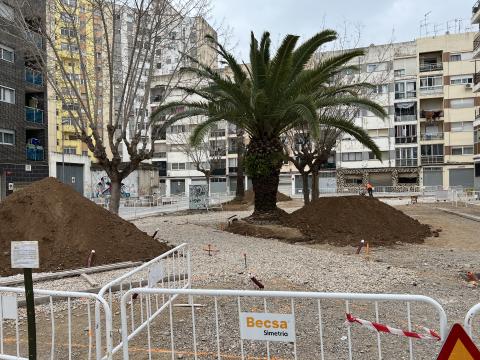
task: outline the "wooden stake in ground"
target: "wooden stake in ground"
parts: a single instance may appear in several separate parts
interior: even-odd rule
[[[36,360],[36,330],[35,309],[33,289],[32,270],[31,268],[24,268],[24,276],[25,290],[27,313],[28,336],[29,360]]]

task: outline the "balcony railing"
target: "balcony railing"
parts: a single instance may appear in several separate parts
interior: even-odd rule
[[[213,138],[220,137],[224,137],[225,135],[225,129],[220,129],[222,130],[214,130],[210,132],[210,137]]]
[[[424,118],[428,120],[439,120],[439,119],[444,117],[444,111],[442,110],[422,110],[420,113],[420,118]]]
[[[39,149],[41,148],[28,147],[28,145],[27,144],[26,152],[26,156],[27,160],[36,161],[43,161],[44,159],[44,152],[43,148]]]
[[[480,83],[480,72],[476,73],[474,75],[474,83],[475,85],[479,83]]]
[[[396,166],[400,167],[413,166],[417,166],[418,164],[418,159],[414,158],[416,159],[411,158],[413,159],[396,159],[395,162]]]
[[[421,134],[421,139],[422,141],[439,140],[443,140],[444,138],[444,134],[442,131],[441,133],[431,134]]]
[[[480,0],[478,0],[478,2],[477,0],[472,8],[472,15],[475,15],[480,8]]]
[[[229,174],[236,174],[238,170],[238,167],[229,167]]]
[[[480,108],[477,108],[475,111],[475,117],[476,121],[478,119],[480,119]]]
[[[422,95],[426,96],[431,95],[442,94],[443,92],[443,85],[437,85],[439,86],[420,87],[419,91],[421,96]]]
[[[34,108],[29,107],[25,107],[25,112],[26,110],[25,117],[26,121],[39,124],[43,124],[43,110],[41,110]]]
[[[404,137],[396,137],[395,139],[395,143],[398,144],[407,144],[416,143],[417,141],[417,136],[406,136]]]
[[[43,74],[40,72],[36,70],[34,70],[30,68],[26,68],[25,71],[25,81],[30,84],[42,86],[43,84]]]
[[[422,155],[421,157],[421,161],[422,165],[433,164],[440,164],[444,162],[444,156],[442,155]]]
[[[403,92],[396,92],[395,95],[395,99],[406,99],[415,98],[416,96],[416,91],[412,90],[411,91]]]
[[[43,49],[43,39],[41,35],[33,31],[29,31],[28,29],[25,34],[26,39],[35,43],[36,47],[40,49]]]
[[[443,70],[443,63],[439,62],[437,63],[432,63],[420,64],[419,71],[422,72],[427,72]]]
[[[411,121],[415,121],[417,120],[417,116],[416,114],[414,115],[395,115],[395,120],[396,122]]]

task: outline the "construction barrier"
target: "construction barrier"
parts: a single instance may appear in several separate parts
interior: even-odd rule
[[[476,316],[480,311],[480,303],[479,303],[475,305],[467,312],[467,313],[464,320],[464,328],[467,333],[472,339],[473,340],[477,339],[476,343],[480,345],[480,333],[475,334],[473,331],[473,325],[474,319]]]
[[[447,320],[445,312],[439,303],[429,297],[417,295],[335,293],[275,291],[263,291],[137,288],[126,291],[121,300],[121,315],[123,359],[127,360],[143,351],[150,359],[153,354],[162,353],[173,359],[180,357],[218,359],[266,359],[292,358],[297,359],[352,358],[373,358],[374,354],[381,360],[384,353],[386,359],[395,353],[395,358],[414,357],[415,353],[420,358],[434,358],[440,349],[441,342],[447,335]],[[352,313],[366,319],[373,319],[380,329],[380,322],[391,326],[381,325],[398,335],[397,327],[406,329],[403,333],[410,336],[397,336],[378,331],[374,334],[369,327],[351,325]],[[139,333],[131,324],[136,313],[146,313],[146,336],[132,338]],[[158,297],[166,298],[164,309],[169,308],[154,320],[152,306]],[[186,307],[176,307],[172,301],[179,296],[183,299]],[[421,337],[414,331],[418,328],[423,332],[428,327],[430,336]],[[414,323],[413,313],[418,314]]]
[[[191,288],[191,274],[190,253],[188,244],[184,243],[153,259],[115,279],[107,284],[99,291],[98,296],[106,301],[111,309],[115,309],[116,301],[119,302],[124,293],[134,288],[150,288],[186,289]],[[173,301],[175,297],[168,298],[164,297],[156,297],[154,304],[148,304],[148,308],[152,312],[143,312],[143,304],[144,298],[140,295],[138,300],[141,304],[141,311],[135,319],[133,311],[131,320],[132,338],[147,326],[147,322],[154,318]],[[97,303],[95,309],[97,317],[96,329],[97,327],[96,338],[97,360],[106,359],[101,353],[102,344],[101,327],[101,323],[98,319],[101,304]],[[113,335],[113,344],[112,353],[114,354],[120,350],[122,346],[120,334]],[[113,318],[113,326],[120,326],[120,318]]]
[[[42,290],[34,289],[37,336],[37,352],[41,359],[91,359],[95,356],[94,351],[94,340],[97,334],[105,339],[105,347],[99,349],[100,356],[105,359],[112,359],[112,318],[110,308],[104,299],[95,294],[74,292]],[[25,302],[25,289],[19,288],[0,287],[0,359],[28,360],[28,348],[26,310],[21,308]],[[105,322],[105,333],[100,335],[100,329],[96,328],[95,323],[100,323]],[[98,315],[93,311],[96,303],[99,308]]]

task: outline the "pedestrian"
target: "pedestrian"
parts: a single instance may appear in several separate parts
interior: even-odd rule
[[[371,183],[369,181],[366,186],[367,190],[368,193],[370,197],[373,197],[373,187]]]

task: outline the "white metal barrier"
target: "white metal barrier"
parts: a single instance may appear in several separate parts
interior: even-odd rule
[[[474,319],[476,316],[480,311],[480,303],[479,303],[475,305],[467,312],[467,313],[464,320],[464,327],[469,336],[475,341],[476,339],[477,344],[480,343],[480,333],[477,332],[476,335],[473,331],[473,323]]]
[[[111,310],[115,307],[115,297],[118,302],[124,293],[133,288],[143,287],[154,288],[185,289],[191,288],[191,274],[190,253],[188,244],[184,243],[172,249],[115,279],[106,285],[99,291],[98,296],[103,299],[107,300]],[[140,325],[135,326],[135,319],[132,317],[132,338],[146,326],[148,322],[155,318],[168,304],[172,299],[168,299],[162,298],[161,303],[157,297],[155,304],[155,312],[146,314],[142,312],[137,320]],[[101,329],[101,323],[97,321],[96,326],[97,330],[96,335],[97,360],[104,358],[100,352],[102,344]],[[114,337],[112,352],[114,354],[122,348],[121,337],[116,342]],[[97,317],[100,310],[98,302],[95,308]],[[114,322],[120,327],[120,319],[114,318]],[[143,302],[141,295],[139,300]]]
[[[128,290],[123,296],[121,302],[122,342],[124,360],[129,360],[130,351],[144,352],[146,358],[158,353],[170,355],[172,360],[179,356],[197,359],[202,358],[250,358],[261,359],[286,358],[305,359],[344,358],[353,359],[356,353],[373,358],[372,350],[376,348],[377,358],[404,358],[401,353],[402,345],[410,359],[414,359],[414,347],[420,358],[433,358],[440,349],[440,341],[421,340],[387,334],[383,335],[373,333],[364,328],[344,326],[345,313],[354,313],[357,317],[369,318],[376,322],[392,324],[409,331],[415,331],[412,304],[419,307],[421,315],[420,324],[438,330],[443,341],[447,335],[447,320],[445,312],[439,303],[429,297],[416,295],[333,293],[271,291],[164,289],[138,288]],[[264,341],[260,342],[241,339],[239,322],[243,312],[289,314],[294,317],[296,338],[293,343]],[[160,296],[169,299],[163,303],[169,308],[154,322],[151,316],[146,322],[147,338],[138,339],[132,344],[133,333],[129,329],[135,313],[146,311],[147,315],[153,312],[151,308],[155,298]],[[172,303],[176,296],[185,296],[191,305],[186,309],[174,308]],[[133,310],[135,302],[141,309]],[[203,307],[196,309],[196,303],[200,303]],[[398,306],[404,302],[404,309]],[[388,307],[385,303],[396,305]],[[393,354],[389,350],[393,345]],[[404,320],[399,322],[401,316]]]
[[[105,320],[105,335],[106,347],[98,349],[103,359],[112,359],[112,318],[110,308],[104,299],[95,294],[75,292],[55,291],[34,289],[37,336],[37,353],[41,359],[56,359],[61,358],[92,359],[94,355],[94,339],[96,335],[102,336],[95,324]],[[0,287],[0,359],[28,360],[28,343],[26,314],[26,309],[17,309],[24,301],[25,288],[18,288]],[[95,303],[100,307],[97,315],[92,309]]]

